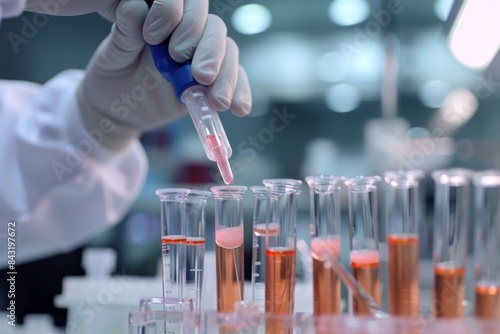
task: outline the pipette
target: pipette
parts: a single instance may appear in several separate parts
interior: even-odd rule
[[[191,61],[181,64],[174,61],[171,57],[168,51],[169,38],[162,43],[157,45],[149,45],[156,68],[165,79],[172,84],[178,99],[186,105],[208,159],[216,162],[223,179],[226,184],[233,184],[234,178],[231,167],[228,160],[232,154],[232,150],[221,122],[217,111],[213,106],[210,100],[208,90],[206,87],[198,83],[194,78],[191,71]]]
[[[354,276],[349,270],[345,268],[341,261],[335,256],[332,253],[328,248],[321,244],[320,243],[318,249],[322,257],[326,259],[325,264],[330,266],[340,279],[349,289],[352,293],[354,297],[359,299],[364,305],[372,316],[376,318],[388,318],[389,314],[383,311],[381,307]]]

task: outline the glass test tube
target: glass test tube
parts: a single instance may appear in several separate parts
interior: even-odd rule
[[[186,215],[185,219],[186,231],[186,290],[184,297],[193,299],[193,308],[196,311],[201,309],[201,302],[204,264],[205,244],[205,208],[208,197],[212,195],[211,192],[200,190],[191,190],[186,199]]]
[[[421,170],[390,172],[383,173],[386,184],[386,190],[388,245],[388,279],[389,313],[395,315],[417,317],[419,313],[419,264],[418,241],[419,197],[419,183],[424,174]]]
[[[487,319],[500,319],[500,171],[486,171],[473,174],[473,178],[475,193],[475,244],[474,251],[476,276],[475,291],[475,313],[476,317]]]
[[[190,329],[183,321],[182,317],[169,317],[169,320],[155,322],[152,318],[154,318],[156,314],[172,315],[176,313],[193,312],[193,300],[189,298],[170,298],[149,297],[145,298],[140,298],[139,311],[144,314],[147,321],[147,328],[138,328],[133,331],[129,328],[129,333],[146,334],[150,333],[179,334],[190,333]],[[112,330],[110,329],[104,332],[112,332]]]
[[[313,282],[314,314],[319,315],[336,314],[340,313],[340,301],[341,297],[340,288],[340,280],[331,267],[327,265],[323,253],[325,251],[334,256],[340,258],[341,253],[340,206],[340,190],[341,178],[327,175],[320,175],[318,176],[307,176],[305,179],[310,189],[311,241],[311,251],[313,266]]]
[[[185,223],[185,205],[187,196],[191,190],[180,188],[157,189],[156,194],[160,197],[161,205],[162,248],[162,267],[163,289],[163,297],[168,298],[182,298],[186,278],[185,271],[186,264],[185,251],[186,246]]]
[[[233,312],[235,303],[243,301],[244,297],[244,236],[243,213],[243,196],[248,187],[240,186],[215,186],[210,189],[214,193],[215,203],[215,231],[216,253],[216,271],[217,293],[217,308],[219,312]]]
[[[435,183],[434,214],[434,267],[433,316],[451,318],[464,316],[465,284],[465,273],[467,249],[467,241],[466,237],[469,212],[469,192],[471,171],[464,169],[451,169],[447,170],[439,170],[432,173],[432,177]]]
[[[265,271],[266,267],[265,256],[265,242],[267,233],[274,234],[275,235],[279,233],[279,226],[275,224],[269,226],[269,231],[266,227],[266,215],[268,195],[268,191],[266,187],[262,186],[254,186],[249,188],[252,190],[254,197],[253,220],[252,260],[252,273],[251,278],[252,294],[251,301],[257,305],[259,311],[264,312],[265,310],[265,282],[266,278]]]
[[[378,238],[377,184],[381,181],[381,176],[361,176],[346,179],[345,183],[348,189],[349,228],[350,242],[350,264],[353,275],[363,287],[373,298],[380,306],[381,302],[380,271],[379,239]],[[353,313],[359,315],[369,315],[371,314],[367,307],[357,298],[353,298]]]
[[[294,310],[294,301],[296,266],[296,230],[297,204],[299,192],[299,188],[302,183],[300,180],[288,179],[264,179],[263,183],[268,190],[268,206],[266,222],[267,226],[267,231],[275,226],[279,226],[279,234],[266,234],[266,281],[265,285],[266,297],[266,303],[265,312],[275,314],[293,314]]]

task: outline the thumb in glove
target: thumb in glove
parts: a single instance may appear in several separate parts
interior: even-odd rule
[[[148,13],[148,7],[144,1],[130,0],[122,0],[116,9],[116,21],[113,25],[110,33],[98,48],[87,67],[85,76],[79,87],[77,97],[84,124],[88,131],[99,128],[103,122],[112,124],[111,130],[106,134],[101,144],[110,150],[119,151],[127,147],[131,141],[139,136],[141,132],[161,127],[168,122],[185,114],[187,109],[177,100],[170,84],[165,81],[157,71],[154,66],[151,55],[142,35],[144,22]]]

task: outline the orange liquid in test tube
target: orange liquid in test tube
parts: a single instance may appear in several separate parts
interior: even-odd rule
[[[292,314],[294,311],[294,299],[295,277],[296,268],[295,261],[296,257],[294,249],[277,247],[266,250],[266,312],[276,314]]]
[[[235,227],[216,230],[216,262],[218,267],[216,280],[218,296],[217,303],[217,308],[219,312],[232,312],[234,309],[234,304],[239,301],[243,301],[244,295],[244,268],[243,225]]]
[[[417,317],[419,314],[419,283],[418,268],[419,264],[418,249],[418,237],[410,235],[389,235],[388,239],[389,255],[388,265],[389,311],[391,315],[396,315]]]
[[[475,313],[476,317],[487,319],[500,319],[500,286],[496,285],[490,285],[479,283],[475,285]]]
[[[439,317],[451,318],[464,316],[464,308],[462,303],[465,297],[465,268],[456,268],[438,265],[434,269],[434,292],[433,312],[434,316]]]
[[[325,259],[321,252],[325,251],[333,256],[340,257],[341,244],[340,243],[340,238],[335,236],[331,236],[327,237],[318,237],[311,239],[311,245],[313,265],[314,315],[336,314],[340,312],[340,280],[331,267],[325,267]]]
[[[187,238],[184,236],[165,236],[160,240],[162,240],[162,244],[170,245],[185,244],[186,244]]]
[[[381,300],[380,281],[380,259],[379,252],[375,250],[359,250],[359,251],[350,251],[350,258],[352,270],[354,276],[368,293],[373,297],[376,302],[380,305]],[[354,314],[363,315],[370,315],[370,312],[362,302],[357,298],[353,298],[353,310]]]
[[[296,257],[295,250],[282,247],[277,247],[266,250],[266,292],[265,311],[271,315],[266,321],[265,330],[267,334],[292,334],[293,330],[286,322],[279,318],[273,318],[273,315],[285,315],[293,314],[294,308],[295,269]]]

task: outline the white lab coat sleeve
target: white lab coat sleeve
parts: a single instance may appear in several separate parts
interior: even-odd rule
[[[120,221],[133,203],[142,188],[148,168],[145,152],[138,141],[134,142],[128,150],[118,154],[110,152],[98,145],[106,131],[112,131],[108,123],[100,124],[99,128],[86,131],[80,118],[75,97],[78,84],[83,77],[83,71],[72,70],[63,72],[42,86],[23,82],[0,81],[0,207],[1,235],[0,268],[7,265],[7,255],[14,255],[7,252],[9,232],[15,231],[15,237],[9,241],[15,241],[15,260],[18,264],[74,249],[92,237]],[[15,222],[15,229],[9,230],[8,221]]]

